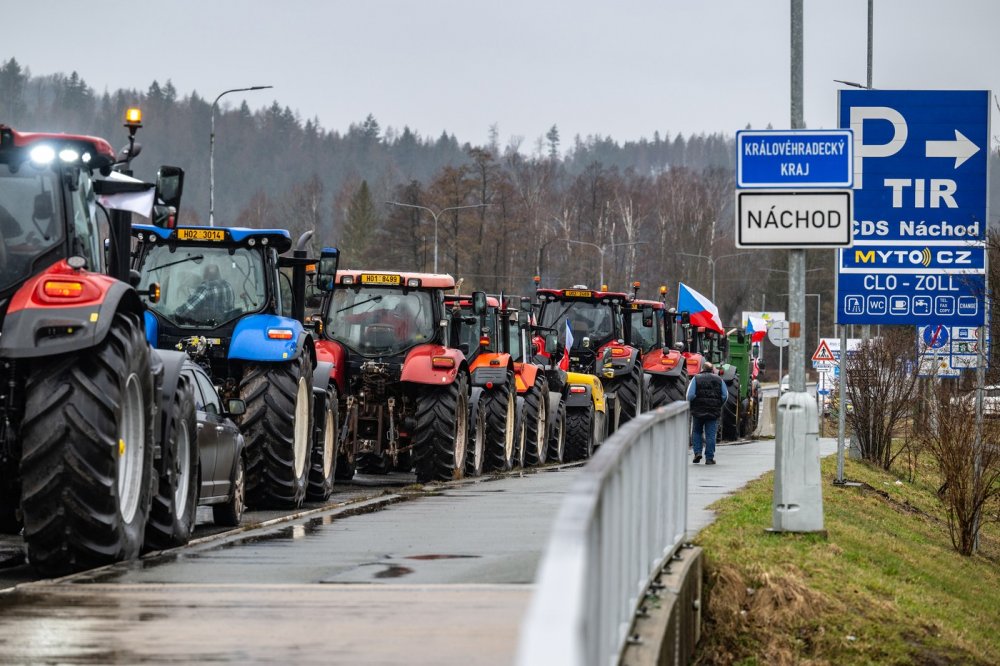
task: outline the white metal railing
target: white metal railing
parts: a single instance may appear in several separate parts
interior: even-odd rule
[[[651,581],[685,541],[687,512],[687,479],[688,403],[676,402],[633,419],[606,441],[584,468],[562,504],[536,579],[536,587],[528,612],[521,626],[518,666],[585,665],[603,666],[618,663],[634,616]]]

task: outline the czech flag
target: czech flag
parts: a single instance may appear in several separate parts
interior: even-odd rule
[[[725,333],[717,307],[709,299],[693,289],[679,282],[677,312],[687,311],[690,315],[690,320],[692,325],[716,331],[721,334]]]
[[[759,343],[764,337],[767,331],[767,323],[763,318],[752,316],[748,316],[748,320],[746,329],[746,333],[750,335],[752,343]]]
[[[565,339],[564,354],[559,364],[559,368],[564,371],[569,371],[569,353],[574,343],[574,338],[571,329],[568,317],[565,321]]]

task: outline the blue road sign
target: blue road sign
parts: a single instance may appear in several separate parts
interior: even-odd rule
[[[929,349],[940,349],[945,347],[948,343],[950,339],[948,326],[938,325],[936,326],[927,326],[922,328],[922,337],[924,345]]]
[[[796,189],[814,187],[851,188],[853,179],[853,148],[855,144],[851,130],[745,130],[737,132],[737,188],[789,188]]]
[[[915,324],[976,325],[986,315],[983,307],[987,213],[990,95],[989,91],[915,91],[843,90],[839,98],[839,125],[853,130],[854,154],[854,247],[841,251],[838,281],[838,324]]]

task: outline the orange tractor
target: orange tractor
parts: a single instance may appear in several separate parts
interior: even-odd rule
[[[684,344],[675,342],[676,310],[666,307],[663,301],[635,299],[630,302],[632,341],[641,351],[643,370],[649,386],[649,408],[655,408],[679,400],[685,400],[689,378],[686,360],[682,353]],[[661,296],[665,296],[667,287],[660,287]],[[640,283],[634,282],[633,289],[636,294]]]

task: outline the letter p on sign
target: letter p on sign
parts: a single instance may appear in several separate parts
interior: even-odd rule
[[[867,157],[888,157],[894,155],[902,149],[908,136],[908,129],[904,117],[897,110],[887,107],[851,107],[850,112],[850,126],[853,131],[855,160],[854,167],[854,187],[860,190],[863,186],[863,160]],[[886,143],[876,144],[865,144],[864,139],[864,124],[865,120],[882,120],[891,123],[893,128],[892,138]]]

